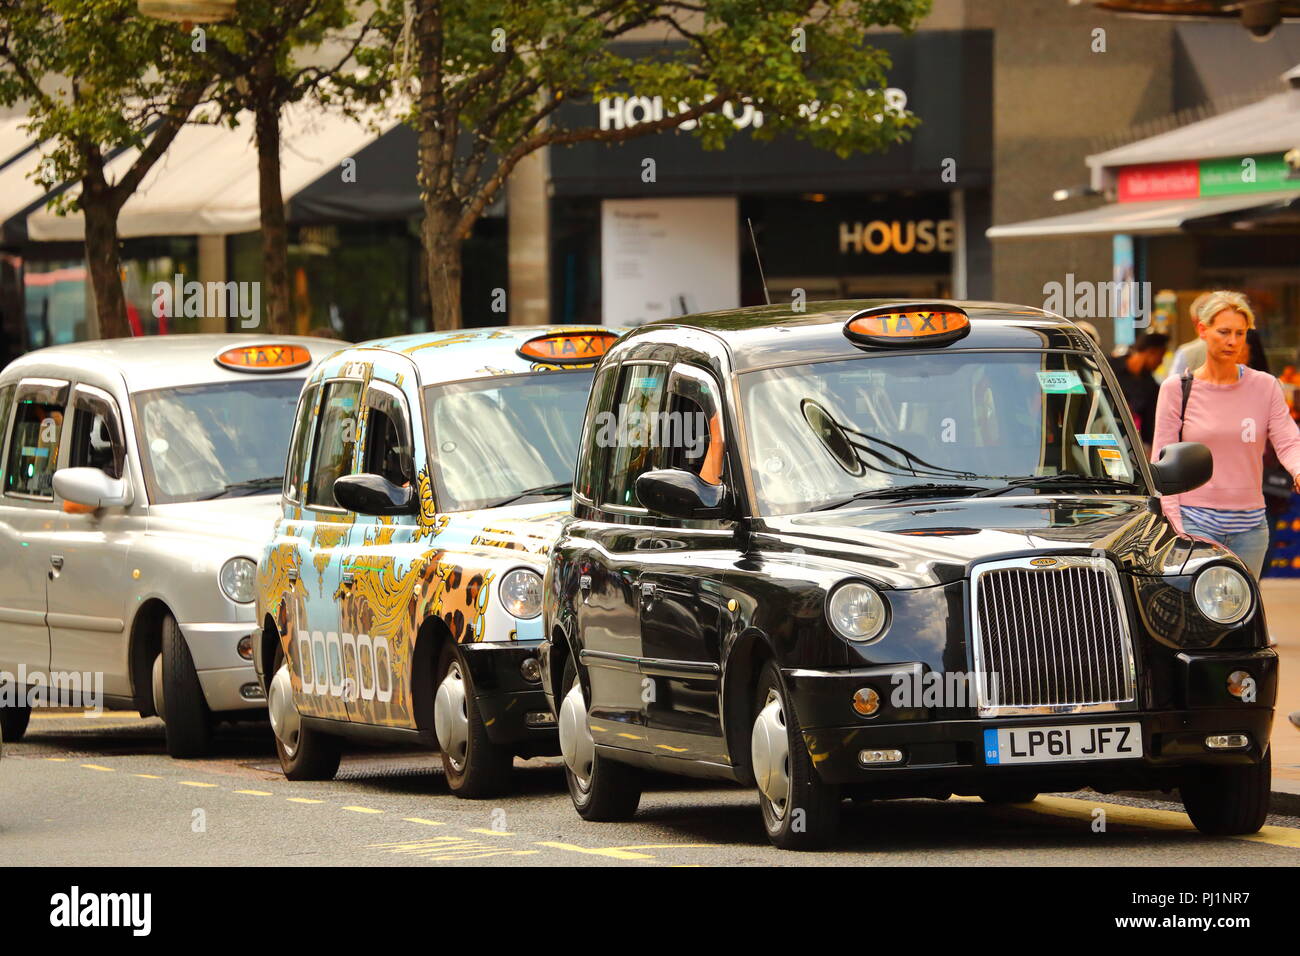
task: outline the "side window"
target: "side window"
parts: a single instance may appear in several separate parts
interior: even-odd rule
[[[597,416],[603,421],[606,416],[600,413],[609,411],[610,399],[617,376],[617,366],[611,364],[601,370],[594,382],[589,400],[584,434],[581,441],[581,452],[576,471],[575,492],[590,502],[595,499],[595,488],[600,488],[603,468],[607,457],[607,450],[597,439],[603,434]]]
[[[411,484],[415,479],[412,435],[405,401],[396,394],[373,386],[367,392],[367,415],[362,472],[383,476],[395,485],[404,486]]]
[[[687,366],[678,366],[673,372],[670,385],[669,408],[670,414],[665,421],[667,435],[661,436],[667,451],[666,467],[683,469],[692,472],[708,484],[717,485],[722,483],[725,458],[725,438],[723,432],[719,390],[713,378],[703,371]]]
[[[339,508],[333,490],[334,480],[351,472],[356,439],[361,383],[354,381],[335,381],[325,384],[320,413],[318,418],[306,505],[314,507]]]
[[[613,426],[600,429],[606,438],[613,439],[602,504],[618,507],[643,507],[635,494],[636,479],[642,474],[657,467],[660,414],[667,389],[667,366],[662,364],[633,363],[624,365],[617,395],[616,421]]]
[[[52,478],[56,468],[69,386],[65,384],[60,386],[44,385],[22,388],[18,393],[5,470],[5,493],[42,498],[52,498]]]
[[[286,470],[284,496],[293,501],[299,501],[304,475],[304,467],[311,436],[312,414],[321,386],[313,385],[304,390],[299,402]]]
[[[115,403],[108,397],[80,389],[76,392],[68,467],[96,467],[114,478],[122,478],[125,453],[118,410]]]

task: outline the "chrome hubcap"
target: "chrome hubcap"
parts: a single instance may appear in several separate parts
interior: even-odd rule
[[[155,659],[152,670],[152,690],[155,710],[159,718],[165,721],[164,684],[163,679],[163,659],[160,652]]]
[[[751,740],[751,757],[758,788],[769,804],[777,819],[784,818],[790,799],[789,748],[787,732],[781,699],[775,690],[770,690],[766,703],[755,719]]]
[[[458,662],[453,660],[436,694],[434,712],[435,730],[441,749],[457,772],[462,770],[467,759],[469,744],[469,718],[465,682]]]
[[[594,740],[587,722],[587,710],[580,682],[577,677],[562,702],[559,718],[559,731],[562,754],[566,765],[583,791],[589,790],[594,762]]]
[[[288,757],[292,758],[298,749],[301,732],[301,719],[293,698],[290,672],[287,664],[282,664],[271,680],[267,699],[269,715],[273,731]]]

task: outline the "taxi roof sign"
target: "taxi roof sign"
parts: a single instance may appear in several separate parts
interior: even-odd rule
[[[939,347],[958,340],[970,332],[970,322],[967,313],[958,307],[945,304],[913,304],[909,303],[863,310],[853,315],[844,326],[844,334],[857,345],[890,348],[917,347]]]
[[[577,330],[550,333],[525,341],[518,350],[519,356],[554,364],[589,364],[597,362],[618,338],[618,334],[610,331]]]
[[[230,348],[217,355],[214,360],[220,366],[236,372],[255,373],[278,373],[291,371],[309,366],[313,360],[310,352],[307,348],[297,345],[268,343]]]

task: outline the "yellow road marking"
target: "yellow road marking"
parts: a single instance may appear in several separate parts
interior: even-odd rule
[[[191,781],[178,781],[179,785],[200,788],[215,788],[218,786],[212,783]]]
[[[624,732],[620,732],[616,735],[625,739],[638,740],[643,739],[642,737],[634,734]]]
[[[468,832],[476,833],[494,836],[512,836],[516,835],[514,832],[495,830],[484,828],[467,828]]]
[[[372,844],[368,848],[379,849],[387,852],[412,855],[427,859],[450,861],[508,855],[517,856],[536,854],[538,850],[514,850],[502,849],[495,845],[486,844],[460,837],[448,836],[419,841],[403,841]]]
[[[1183,811],[1137,807],[1076,798],[1041,796],[1031,804],[1010,805],[1008,809],[1036,812],[1041,815],[1090,820],[1094,809],[1100,807],[1105,811],[1107,822],[1177,831],[1193,834],[1199,833]],[[1234,839],[1300,849],[1300,830],[1274,826],[1265,826],[1258,833],[1229,837]]]
[[[67,762],[68,758],[47,757],[43,759],[53,762]]]
[[[630,851],[656,849],[704,848],[716,848],[721,845],[713,844],[683,844],[676,843],[672,844],[658,844],[623,846],[612,848],[613,849]]]
[[[133,775],[140,778],[151,779],[163,779],[161,776],[157,775],[138,773],[133,774]]]
[[[267,796],[274,795],[270,792],[257,790],[246,789],[242,790],[237,790],[233,793],[248,795]]]
[[[114,768],[107,767],[95,764],[81,764],[83,768],[104,772],[115,772]]]
[[[430,826],[441,826],[445,825],[444,823],[420,818],[409,817],[407,818],[403,818],[405,822],[413,823]]]
[[[616,848],[607,848],[599,849],[582,847],[568,843],[549,841],[539,841],[535,845],[584,854],[605,856],[620,859],[653,859],[652,855],[633,852]]]
[[[320,804],[324,802],[323,800],[304,798],[286,798],[287,802],[292,802],[304,804]]]
[[[660,744],[655,747],[676,753],[683,753],[687,751],[687,748],[675,747],[664,744]]]
[[[361,813],[374,814],[380,814],[384,812],[383,810],[357,806],[345,806],[341,808],[344,810]]]

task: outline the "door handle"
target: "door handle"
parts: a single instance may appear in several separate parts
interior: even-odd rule
[[[655,599],[657,589],[655,583],[646,582],[641,584],[641,596],[647,607],[653,603]]]
[[[56,554],[51,556],[50,563],[55,570],[62,570],[64,563],[64,556]]]
[[[346,571],[342,575],[342,586],[346,587],[350,587],[354,584],[355,578],[354,572]]]
[[[582,574],[579,578],[579,589],[583,604],[587,603],[592,589],[592,578],[590,574]]]
[[[287,572],[287,577],[290,582],[295,582],[299,580],[299,572],[297,568],[290,568]]]

